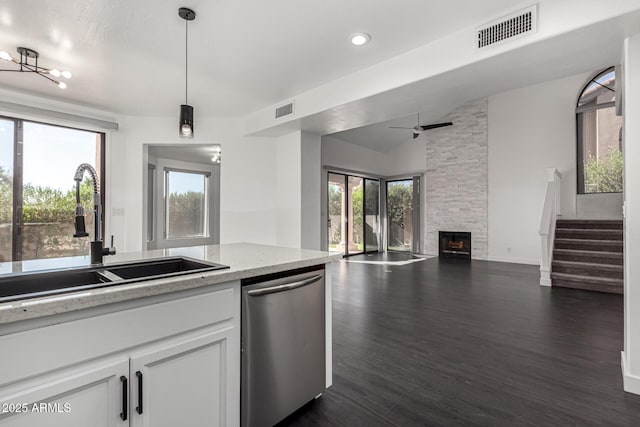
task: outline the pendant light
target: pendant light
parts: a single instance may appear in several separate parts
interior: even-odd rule
[[[185,103],[180,106],[179,136],[182,138],[193,138],[194,134],[193,109],[192,105],[188,105],[188,22],[195,20],[196,14],[192,9],[182,7],[184,8],[179,8],[179,16],[185,20]]]

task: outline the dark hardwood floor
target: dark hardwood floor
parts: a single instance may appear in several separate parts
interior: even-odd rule
[[[466,262],[444,261],[434,258],[408,265],[398,266],[337,262],[333,267],[333,346],[334,385],[319,399],[309,404],[282,422],[282,426],[338,426],[417,425],[440,426],[474,425],[491,426],[640,426],[640,396],[623,393],[620,359],[623,342],[623,296],[559,288],[540,288],[538,267],[478,261]],[[375,258],[363,256],[355,259],[368,260]]]

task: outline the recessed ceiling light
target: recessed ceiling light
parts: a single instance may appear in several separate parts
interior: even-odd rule
[[[366,44],[370,42],[371,41],[371,37],[369,34],[365,33],[356,33],[352,35],[351,36],[351,43],[356,46],[361,46]]]

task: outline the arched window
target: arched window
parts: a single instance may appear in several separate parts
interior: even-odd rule
[[[622,116],[616,116],[615,99],[615,68],[611,67],[597,74],[586,84],[579,96],[576,109],[577,129],[578,177],[578,193],[582,194],[595,193],[613,193],[622,191],[623,162],[621,133],[622,125]]]

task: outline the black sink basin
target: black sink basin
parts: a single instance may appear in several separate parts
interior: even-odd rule
[[[83,268],[63,271],[54,271],[11,275],[0,278],[0,302],[51,294],[66,288],[73,288],[73,290],[80,290],[109,282],[111,281],[94,270]]]
[[[0,303],[17,300],[65,293],[155,279],[183,275],[228,268],[228,266],[194,260],[184,257],[169,258],[157,259],[104,266],[96,266],[57,270],[12,274],[0,277]]]
[[[181,257],[179,258],[170,258],[147,261],[118,266],[108,266],[106,270],[126,280],[130,279],[147,278],[158,276],[167,277],[189,273],[194,273],[213,270],[227,267],[216,264],[212,264]]]

